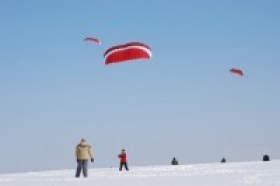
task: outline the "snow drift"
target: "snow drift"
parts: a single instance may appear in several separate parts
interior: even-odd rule
[[[81,185],[86,186],[247,186],[249,185],[272,186],[280,185],[280,161],[259,162],[232,163],[218,164],[220,163],[209,164],[188,165],[168,166],[131,167],[130,171],[119,172],[117,168],[93,169],[89,169],[89,178],[75,178],[75,169],[73,166],[73,170],[66,170],[42,172],[21,173],[11,174],[4,174],[0,175],[0,186],[75,186]]]

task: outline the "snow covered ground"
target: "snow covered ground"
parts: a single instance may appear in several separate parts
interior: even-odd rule
[[[157,186],[246,186],[250,185],[271,186],[280,185],[280,161],[260,162],[227,163],[223,164],[216,163],[210,164],[184,165],[174,166],[159,166],[137,167],[130,167],[131,170],[127,172],[119,172],[116,168],[96,169],[90,169],[88,178],[74,178],[74,174],[75,170],[65,170],[42,172],[21,173],[11,174],[4,174],[0,175],[0,185],[3,186],[79,186]]]

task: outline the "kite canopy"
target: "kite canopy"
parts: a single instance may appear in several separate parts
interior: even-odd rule
[[[139,42],[130,42],[123,44],[114,46],[110,48],[104,53],[105,63],[106,64],[108,64],[122,62],[129,60],[144,59],[149,59],[152,57],[152,53],[150,47],[147,45],[143,43]]]
[[[87,37],[83,40],[86,41],[92,41],[96,42],[100,45],[101,45],[101,41],[99,39],[92,37]]]
[[[244,75],[243,71],[237,68],[233,68],[229,70],[231,71],[229,72],[237,74],[238,75],[243,76]]]

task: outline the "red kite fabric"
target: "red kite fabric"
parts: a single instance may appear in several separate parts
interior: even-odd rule
[[[104,53],[105,63],[106,64],[108,64],[122,62],[129,60],[144,59],[149,59],[152,57],[152,53],[150,47],[147,45],[143,43],[139,42],[130,42],[123,44],[114,46],[110,48]]]
[[[92,41],[96,42],[100,45],[101,45],[101,41],[99,39],[92,37],[87,37],[83,40],[86,41]]]
[[[242,70],[235,68],[233,68],[229,70],[231,71],[229,72],[237,74],[238,75],[243,76],[244,74]]]

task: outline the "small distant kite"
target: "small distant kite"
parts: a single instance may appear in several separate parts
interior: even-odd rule
[[[92,37],[87,37],[83,40],[86,41],[91,41],[96,42],[100,45],[101,45],[101,41],[99,39]]]
[[[242,70],[235,68],[230,69],[230,72],[233,73],[238,74],[236,75],[244,76],[244,74]]]
[[[108,64],[122,62],[129,60],[144,59],[150,59],[152,56],[151,48],[147,45],[143,43],[139,42],[130,42],[124,44],[113,46],[107,50],[106,51],[104,54],[105,62],[105,64]]]

